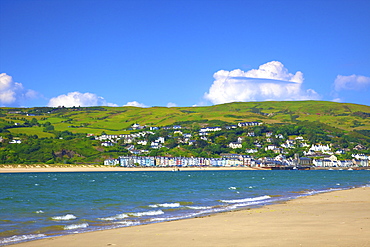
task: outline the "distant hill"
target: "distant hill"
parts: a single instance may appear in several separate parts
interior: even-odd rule
[[[186,126],[191,126],[195,124],[201,126],[217,126],[249,121],[259,121],[267,124],[286,123],[294,124],[300,121],[318,121],[345,131],[362,130],[370,130],[370,106],[353,104],[321,101],[269,101],[267,102],[238,102],[202,107],[152,107],[148,108],[128,107],[89,107],[55,108],[44,107],[28,108],[0,108],[0,128],[5,128],[14,134],[32,134],[41,137],[52,137],[50,133],[46,132],[40,125],[50,122],[56,131],[63,131],[67,130],[74,133],[83,133],[100,134],[104,132],[108,134],[116,134],[125,133],[134,124],[153,126],[168,126],[176,124]],[[38,121],[37,125],[28,124],[34,119]]]

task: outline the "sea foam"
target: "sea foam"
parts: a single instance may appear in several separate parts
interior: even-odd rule
[[[238,199],[232,200],[220,200],[221,202],[230,203],[240,203],[251,202],[265,200],[271,198],[270,196],[264,195],[266,196],[262,196],[251,198]]]
[[[211,209],[213,207],[209,206],[187,206],[187,208],[197,210]]]
[[[130,226],[139,225],[140,223],[141,222],[127,221],[119,221],[121,222],[116,222],[116,223],[121,225],[124,226]]]
[[[130,215],[138,217],[145,216],[151,216],[164,214],[165,213],[161,210],[157,210],[153,211],[149,211],[143,212],[134,213],[130,214]]]
[[[18,236],[16,235],[11,237],[3,238],[5,239],[0,239],[0,244],[5,244],[17,242],[29,240],[39,238],[45,237],[47,235],[41,234],[30,234],[26,235],[22,235]]]
[[[83,224],[77,224],[67,225],[63,228],[66,230],[71,230],[83,228],[86,228],[90,225],[86,223],[81,223]]]
[[[149,207],[155,208],[159,207],[172,208],[176,208],[181,206],[181,204],[179,203],[161,203],[163,204],[159,204],[149,205]]]
[[[77,217],[72,214],[67,214],[63,216],[56,216],[52,217],[52,220],[60,221],[64,221],[73,220],[77,218]]]
[[[118,220],[123,219],[129,217],[128,215],[123,213],[124,214],[118,214],[114,216],[110,217],[100,218],[98,218],[99,220],[110,221]]]

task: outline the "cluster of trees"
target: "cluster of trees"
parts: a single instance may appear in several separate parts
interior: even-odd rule
[[[54,137],[48,138],[40,138],[36,135],[24,135],[26,134],[17,135],[17,139],[21,140],[21,144],[14,144],[10,143],[14,137],[10,132],[2,133],[2,142],[0,142],[0,164],[28,164],[43,163],[47,164],[62,163],[74,164],[79,163],[100,163],[105,159],[112,156],[127,155],[128,151],[123,147],[119,146],[111,150],[100,147],[99,143],[92,138],[87,138],[85,134],[77,134],[67,131],[53,131]],[[46,128],[51,125],[46,125]]]

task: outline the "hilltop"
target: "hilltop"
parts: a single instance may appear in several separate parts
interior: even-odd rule
[[[152,107],[148,108],[126,107],[88,107],[56,108],[46,107],[24,108],[0,108],[0,130],[2,154],[0,158],[0,163],[28,162],[26,158],[19,158],[18,152],[23,152],[20,147],[14,148],[9,142],[20,140],[24,146],[28,143],[38,152],[42,152],[50,162],[60,161],[85,162],[99,162],[105,158],[122,153],[127,153],[127,148],[123,149],[124,145],[117,145],[115,149],[111,147],[104,148],[90,136],[128,134],[140,131],[131,129],[134,124],[138,124],[147,128],[152,127],[160,128],[178,125],[193,135],[195,141],[199,136],[194,135],[200,128],[217,126],[222,127],[236,125],[242,122],[258,122],[263,123],[262,133],[273,130],[281,132],[281,126],[300,126],[305,129],[309,126],[323,130],[330,138],[326,140],[318,139],[316,141],[331,141],[335,137],[336,141],[356,144],[368,145],[370,141],[370,106],[345,103],[340,103],[320,101],[285,101],[281,102],[269,101],[267,102],[238,102],[202,107]],[[161,132],[161,135],[165,135],[166,141],[174,134]],[[34,159],[34,163],[41,162],[46,159],[39,157]],[[214,144],[212,138],[208,138],[208,144]],[[32,148],[25,153],[32,154]],[[235,135],[245,135],[244,131]],[[302,134],[308,135],[305,131],[301,131]],[[227,139],[229,134],[223,134]],[[213,155],[209,151],[207,155]],[[89,138],[85,137],[89,134]]]
[[[0,127],[5,127],[10,122],[18,123],[19,127],[11,129],[11,133],[30,133],[43,135],[37,126],[27,127],[22,127],[25,122],[36,118],[41,125],[49,121],[58,132],[66,130],[76,133],[86,133],[99,134],[103,131],[109,134],[118,134],[126,130],[135,123],[151,126],[167,126],[177,124],[181,124],[190,126],[195,123],[202,125],[223,124],[233,124],[248,121],[260,121],[268,124],[281,123],[295,123],[299,121],[318,121],[346,131],[366,129],[370,127],[370,106],[345,103],[340,103],[320,101],[285,101],[281,102],[270,101],[266,102],[238,102],[202,107],[152,107],[148,108],[128,107],[84,107],[62,108],[41,107],[31,108],[0,108]]]

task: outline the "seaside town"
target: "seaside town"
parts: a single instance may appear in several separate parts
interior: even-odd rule
[[[342,169],[366,169],[370,167],[370,156],[360,152],[368,148],[361,144],[354,144],[353,148],[343,147],[329,143],[312,143],[300,135],[291,135],[285,136],[281,133],[275,133],[271,131],[261,132],[262,122],[242,122],[237,124],[223,127],[218,126],[201,128],[195,133],[188,128],[177,125],[165,127],[151,127],[135,124],[129,129],[139,131],[131,134],[113,135],[104,134],[94,137],[105,147],[111,147],[117,145],[125,145],[130,154],[104,160],[104,165],[109,166],[136,167],[236,167],[244,167],[287,170],[292,169],[329,169],[333,168]],[[164,154],[156,151],[185,146],[192,148],[202,145],[225,146],[221,151],[231,151],[227,153],[221,153],[216,157],[192,156],[158,155],[152,154]],[[159,129],[167,136],[158,134]],[[233,131],[231,137],[226,134]],[[234,134],[239,132],[239,136]],[[236,128],[240,130],[235,132]]]

